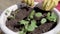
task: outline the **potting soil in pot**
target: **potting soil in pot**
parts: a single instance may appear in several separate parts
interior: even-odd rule
[[[47,32],[54,28],[57,24],[57,17],[55,13],[51,11],[44,11],[40,9],[37,7],[31,8],[27,6],[26,6],[24,7],[23,7],[19,9],[14,12],[13,11],[9,17],[8,17],[6,22],[6,26],[13,31],[16,32],[20,31],[19,34],[39,34]]]

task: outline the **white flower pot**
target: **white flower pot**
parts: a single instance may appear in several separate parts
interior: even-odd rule
[[[0,17],[0,27],[2,31],[6,34],[18,34],[18,32],[14,32],[7,27],[6,24],[7,17],[10,16],[11,12],[17,10],[18,9],[18,5],[16,4],[12,6],[3,11],[3,12]],[[58,17],[58,25],[57,23],[56,27],[49,31],[45,33],[41,33],[44,34],[58,34],[56,33],[60,31],[60,12],[55,8],[51,11],[55,12]],[[8,15],[4,14],[8,11],[6,10],[10,11],[6,14]],[[39,2],[36,3],[35,1],[35,5]]]

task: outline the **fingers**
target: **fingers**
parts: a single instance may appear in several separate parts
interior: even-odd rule
[[[27,1],[28,5],[31,5],[31,0],[27,0],[28,2]]]
[[[50,10],[55,7],[55,3],[53,1],[49,6],[44,9],[46,10]]]
[[[34,0],[23,0],[23,2],[30,6],[34,6]]]
[[[27,0],[24,0],[25,3],[27,3]]]
[[[43,4],[43,8],[44,8],[48,1],[49,0],[44,0]]]
[[[43,5],[43,9],[47,11],[50,10],[56,6],[57,6],[59,0],[44,0]]]
[[[31,0],[31,6],[34,6],[34,0]]]

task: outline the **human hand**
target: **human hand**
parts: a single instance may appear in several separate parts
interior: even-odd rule
[[[44,0],[43,5],[43,9],[47,11],[48,11],[52,9],[58,5],[58,1],[60,0]]]
[[[22,1],[30,6],[34,6],[34,2],[37,2],[42,3],[43,0],[22,0]]]
[[[34,6],[34,2],[38,2],[43,4],[42,8],[44,8],[42,9],[48,11],[52,9],[58,5],[58,1],[60,0],[23,0],[24,2],[30,6]]]
[[[32,6],[34,5],[34,0],[23,0],[21,1],[27,4],[27,5]]]
[[[35,0],[36,2],[42,3],[44,5],[42,6],[43,7],[43,10],[49,11],[48,10],[50,10],[57,6],[57,5],[60,6],[60,4],[58,5],[59,0]],[[60,8],[57,7],[57,9],[60,9]],[[43,2],[43,3],[42,2]]]

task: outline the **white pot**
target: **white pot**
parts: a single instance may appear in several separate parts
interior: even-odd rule
[[[11,12],[17,10],[18,9],[18,5],[16,4],[10,7],[5,10],[4,11],[1,15],[0,18],[0,27],[2,31],[6,34],[18,34],[18,32],[14,32],[7,27],[6,24],[7,17],[10,16]],[[58,23],[55,28],[45,33],[42,34],[58,34],[56,33],[60,31],[60,15],[59,11],[55,8],[51,11],[55,12],[58,17]],[[35,1],[35,5],[39,2],[36,3]],[[7,12],[7,15],[5,13]],[[10,11],[8,12],[6,11]]]

